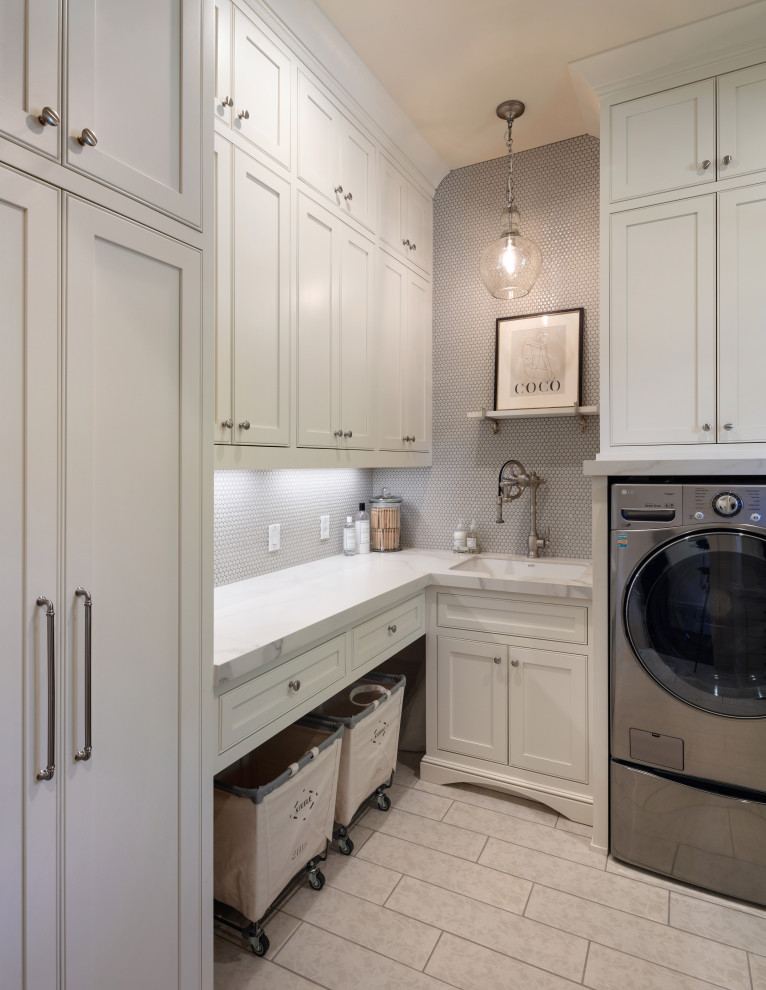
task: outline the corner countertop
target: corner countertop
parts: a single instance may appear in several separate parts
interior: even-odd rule
[[[592,598],[592,569],[590,565],[580,579],[531,578],[523,566],[536,563],[524,557],[480,553],[471,560],[494,559],[520,561],[521,575],[499,577],[451,569],[466,559],[449,551],[409,549],[398,553],[375,553],[351,557],[337,555],[214,589],[214,688],[218,694],[251,677],[262,668],[272,667],[309,647],[431,585],[580,599]],[[586,565],[591,563],[584,559],[540,558],[539,563],[553,562]]]

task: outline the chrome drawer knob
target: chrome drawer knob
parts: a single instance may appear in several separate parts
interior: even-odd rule
[[[725,165],[729,165],[733,163],[734,161],[733,156],[728,154],[722,157],[722,164]]]
[[[241,111],[238,115],[239,118],[245,120],[249,119],[249,111],[245,109]]]
[[[410,244],[410,249],[414,251],[416,250],[416,245],[414,242]]]
[[[700,163],[699,168],[702,170],[706,170],[712,165],[711,160],[706,159]]]
[[[248,430],[250,429],[250,425],[249,421],[245,420],[239,423],[239,427],[244,430]]]
[[[346,431],[348,432],[343,432],[343,437],[347,438],[351,438],[353,434],[352,431]]]
[[[704,432],[708,432],[711,430],[711,426],[709,423],[706,423],[702,424],[702,429]]]
[[[344,197],[345,200],[350,202],[353,198],[352,193],[348,192]]]
[[[397,632],[397,628],[396,624],[389,624],[388,629],[389,633],[394,634]]]
[[[493,658],[493,662],[497,665],[501,664],[502,660],[501,656],[496,656]]]
[[[334,431],[333,434],[336,438],[340,438],[344,435],[342,429],[337,429],[339,430]]]
[[[220,424],[224,428],[230,429],[233,428],[233,422],[231,419],[227,419]]]
[[[734,424],[732,423],[725,423],[723,428],[727,431],[732,431],[734,428]]]
[[[301,684],[300,680],[289,681],[288,688],[293,690],[297,692],[300,688]]]
[[[82,146],[95,147],[97,144],[97,138],[94,132],[88,128],[84,128],[77,139],[78,143]]]
[[[511,659],[511,666],[516,667],[518,667],[520,661],[517,659]]]
[[[403,239],[402,244],[407,247],[409,248],[410,247],[410,243],[409,239]]]
[[[342,185],[337,185],[339,186],[334,187],[334,192],[337,194],[341,194],[343,193],[343,189]]]
[[[60,117],[56,111],[53,108],[46,106],[42,110],[37,119],[43,126],[48,125],[54,127],[59,126],[60,122]]]
[[[229,96],[225,96],[220,102],[223,107],[233,107],[233,99]]]

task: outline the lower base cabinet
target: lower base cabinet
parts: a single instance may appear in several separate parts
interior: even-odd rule
[[[466,781],[516,793],[550,805],[574,820],[591,823],[592,803],[589,787],[587,616],[584,624],[578,620],[586,610],[581,603],[573,606],[535,601],[527,605],[543,629],[547,607],[560,630],[562,612],[570,606],[577,617],[575,643],[560,643],[560,632],[551,633],[557,641],[549,643],[496,634],[491,628],[478,631],[472,617],[464,619],[471,627],[470,637],[455,636],[455,629],[430,625],[427,657],[429,690],[427,752],[420,769],[422,778],[439,783]],[[429,611],[430,618],[455,616],[460,623],[459,598],[437,591]],[[524,613],[525,603],[508,597],[486,596],[486,611],[506,610],[516,623]]]

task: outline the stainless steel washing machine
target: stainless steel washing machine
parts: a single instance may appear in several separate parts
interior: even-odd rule
[[[611,763],[610,768],[611,850],[618,859],[710,889],[766,905],[766,485],[745,483],[678,484],[618,482],[611,485],[610,618]]]

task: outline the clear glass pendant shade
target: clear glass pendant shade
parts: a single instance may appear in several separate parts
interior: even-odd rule
[[[520,234],[518,228],[519,214],[517,210],[506,207],[503,211],[504,225],[500,238],[487,246],[481,254],[480,263],[480,272],[483,283],[494,297],[502,299],[514,299],[527,295],[539,274],[542,259],[540,250],[534,242]]]

